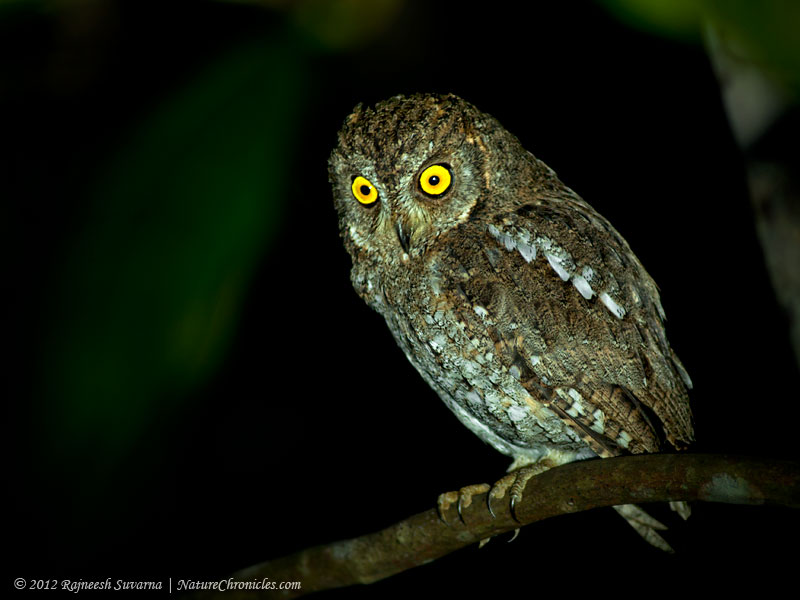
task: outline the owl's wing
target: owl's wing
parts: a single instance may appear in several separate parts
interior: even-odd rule
[[[518,206],[515,211],[479,225],[475,233],[482,241],[481,268],[465,259],[470,276],[461,287],[474,304],[480,303],[493,318],[490,326],[497,353],[508,369],[515,369],[526,389],[564,419],[600,456],[658,451],[664,438],[678,448],[694,439],[686,387],[692,387],[688,376],[667,342],[663,325],[664,315],[656,285],[614,227],[568,189],[562,195],[536,199]]]

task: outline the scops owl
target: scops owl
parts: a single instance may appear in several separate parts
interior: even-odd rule
[[[526,469],[529,474],[575,460],[686,447],[694,438],[687,391],[692,382],[665,337],[663,312],[656,285],[617,230],[528,151],[492,117],[453,95],[396,96],[371,108],[359,105],[344,123],[328,165],[342,239],[353,261],[351,280],[358,294],[384,318],[407,358],[463,424],[498,451],[513,458],[510,471]],[[635,506],[616,507],[652,544],[669,548],[652,529],[661,525]]]

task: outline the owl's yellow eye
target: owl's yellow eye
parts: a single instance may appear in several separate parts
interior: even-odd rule
[[[375,202],[378,197],[378,192],[371,182],[362,176],[359,176],[354,179],[351,187],[353,195],[362,204],[369,205]]]
[[[424,170],[420,177],[419,184],[422,191],[426,194],[432,196],[440,196],[448,190],[452,181],[452,177],[449,169],[446,165],[438,164],[431,166]]]

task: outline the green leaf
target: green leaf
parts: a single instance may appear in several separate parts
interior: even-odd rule
[[[91,201],[84,227],[65,256],[57,292],[52,299],[52,338],[45,368],[46,439],[66,451],[62,459],[70,463],[87,461],[101,471],[112,467],[161,415],[214,372],[229,345],[247,288],[259,260],[280,219],[297,124],[301,116],[304,85],[301,55],[285,39],[247,43],[221,56],[141,122],[127,143],[114,154],[90,191]]]

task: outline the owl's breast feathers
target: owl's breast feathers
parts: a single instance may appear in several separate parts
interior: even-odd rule
[[[667,342],[663,326],[664,316],[655,284],[614,227],[565,187],[563,195],[520,203],[516,210],[497,216],[478,213],[468,222],[442,236],[436,257],[428,261],[436,271],[433,302],[446,302],[456,312],[469,338],[491,344],[503,371],[521,383],[531,399],[557,415],[599,456],[659,451],[665,440],[678,449],[693,441],[693,429],[687,391],[692,382]]]

